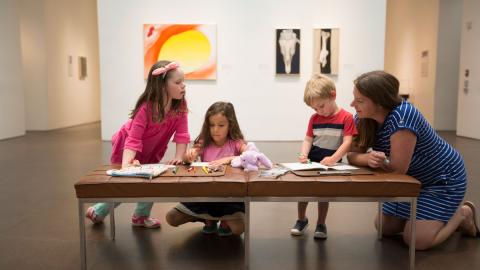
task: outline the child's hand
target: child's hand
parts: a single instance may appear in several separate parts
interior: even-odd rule
[[[308,163],[309,161],[308,157],[302,154],[299,154],[298,157],[298,161],[301,163]]]
[[[122,164],[122,168],[125,168],[135,166],[139,166],[141,165],[139,161],[135,159],[133,159],[130,163]]]
[[[173,160],[169,160],[167,163],[167,164],[172,165],[179,165],[183,164],[183,161],[180,159],[172,159]]]
[[[335,160],[330,156],[323,158],[320,163],[323,165],[328,166],[332,166],[336,164],[336,160]]]
[[[196,148],[190,148],[192,149],[188,149],[185,153],[183,159],[186,163],[192,163],[197,158],[198,154],[198,152]]]
[[[368,158],[367,163],[368,161],[368,166],[372,168],[377,168],[382,167],[382,166],[387,158],[384,152],[375,151],[371,151],[369,152],[368,153]]]
[[[209,165],[214,166],[225,165],[229,165],[231,162],[232,158],[228,157],[226,157],[221,159],[215,160],[210,162]]]

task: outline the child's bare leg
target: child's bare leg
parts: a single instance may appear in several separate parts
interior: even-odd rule
[[[186,214],[181,212],[174,208],[173,207],[166,215],[166,220],[168,224],[175,227],[188,222],[192,222],[198,220],[197,218]]]
[[[388,215],[382,213],[382,235],[387,236],[392,236],[397,234],[403,232],[407,220],[392,216]],[[379,227],[379,220],[378,215],[377,215],[374,222],[376,230],[378,231]]]
[[[306,220],[306,211],[308,204],[308,202],[298,202],[297,208],[298,210],[298,219],[301,220]]]
[[[226,223],[230,228],[233,234],[237,235],[241,235],[245,230],[245,224],[243,219],[236,219],[232,220],[225,220]]]
[[[318,215],[317,224],[325,224],[326,218],[328,212],[329,204],[328,202],[318,202]]]

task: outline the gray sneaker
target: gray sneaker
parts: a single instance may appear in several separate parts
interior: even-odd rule
[[[304,232],[308,226],[308,219],[304,220],[297,220],[295,224],[291,230],[291,235],[298,236],[303,235]]]
[[[327,228],[325,224],[317,224],[314,235],[315,240],[316,239],[326,239],[327,237]]]

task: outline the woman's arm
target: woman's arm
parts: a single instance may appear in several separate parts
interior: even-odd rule
[[[391,136],[390,140],[391,144],[390,153],[390,159],[388,163],[384,164],[383,168],[397,173],[405,174],[408,170],[414,151],[416,144],[417,138],[415,134],[411,131],[407,129],[403,129],[396,132]]]
[[[372,151],[367,153],[351,152],[347,155],[349,163],[359,166],[368,166],[374,168],[381,168],[388,171],[404,174],[408,171],[415,147],[417,138],[415,134],[409,130],[404,129],[394,133],[390,138],[391,147],[390,150],[390,157],[386,157],[384,152]],[[359,150],[358,148],[353,150]]]

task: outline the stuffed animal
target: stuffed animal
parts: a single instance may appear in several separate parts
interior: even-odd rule
[[[231,162],[232,167],[243,167],[245,172],[254,171],[258,171],[260,165],[262,165],[269,169],[273,168],[272,167],[272,162],[264,154],[259,152],[254,143],[249,142],[245,151],[238,157],[234,158]]]

